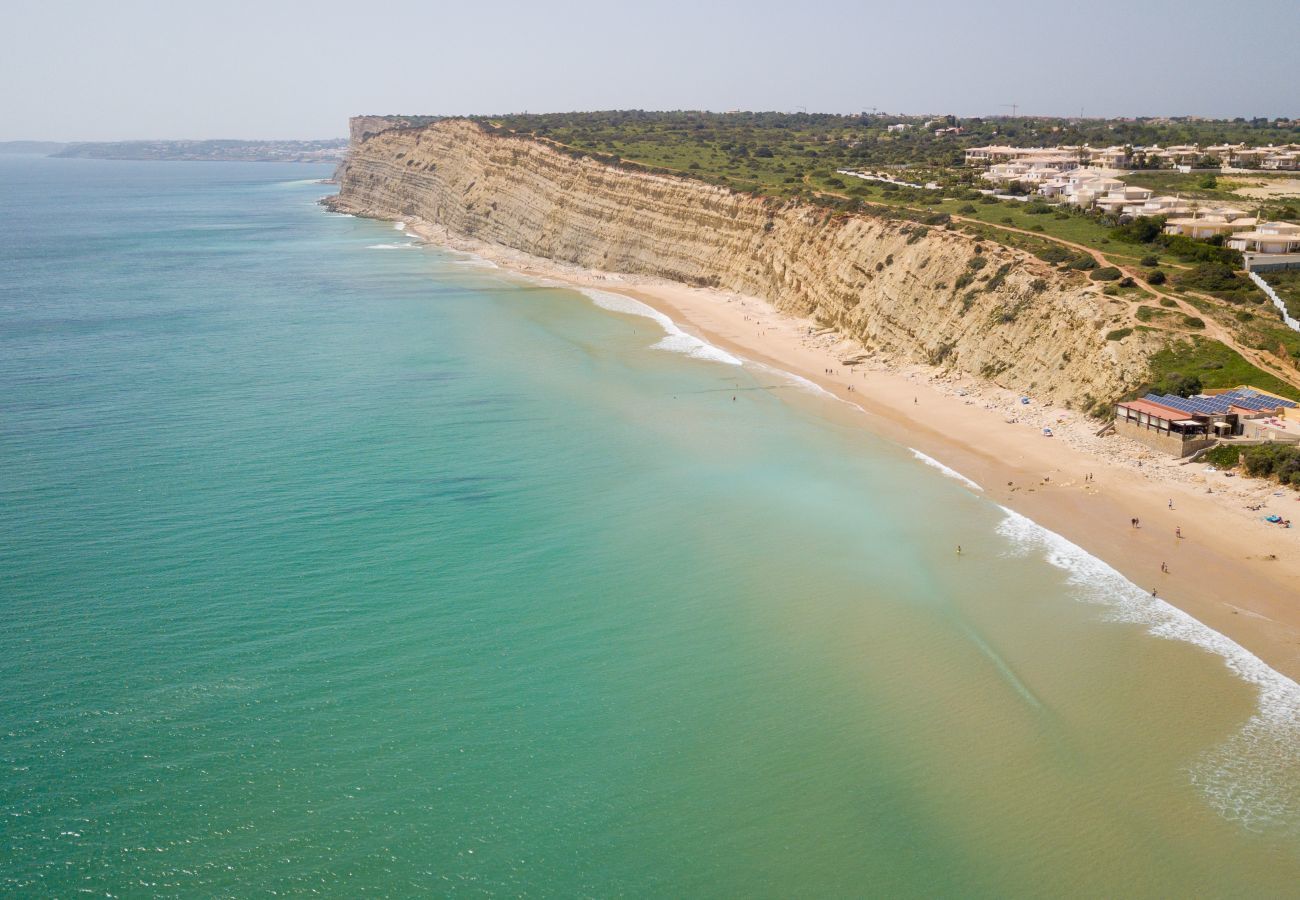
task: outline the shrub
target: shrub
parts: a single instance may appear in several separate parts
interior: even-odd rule
[[[986,290],[993,290],[998,288],[1004,283],[1006,274],[1008,273],[1011,267],[1011,263],[1005,263],[999,267],[986,284]]]
[[[968,261],[967,265],[971,270],[978,271],[984,268],[987,264],[987,259],[982,256],[978,255]]]
[[[1074,258],[1074,254],[1064,247],[1057,244],[1052,244],[1036,252],[1037,257],[1049,263],[1060,263]]]
[[[1119,341],[1132,334],[1134,330],[1130,327],[1126,327],[1110,331],[1106,336],[1106,341]]]
[[[1155,255],[1146,255],[1140,260],[1140,264],[1145,267],[1153,268],[1159,265],[1159,257]]]
[[[1282,483],[1300,487],[1300,447],[1290,444],[1269,443],[1240,449],[1240,463],[1247,474],[1253,477],[1276,477]]]
[[[1241,303],[1249,300],[1254,301],[1262,297],[1251,282],[1237,276],[1232,267],[1222,262],[1203,262],[1194,267],[1191,272],[1178,276],[1177,283],[1180,288],[1209,292],[1231,302]]]
[[[1150,285],[1157,286],[1163,284],[1167,281],[1167,276],[1162,270],[1156,269],[1149,273],[1146,280]]]
[[[1183,324],[1187,327],[1197,329],[1205,329],[1205,322],[1201,318],[1184,315],[1183,320]]]
[[[1238,268],[1242,263],[1241,254],[1237,251],[1215,245],[1206,241],[1195,240],[1183,235],[1171,235],[1161,234],[1156,241],[1162,245],[1173,255],[1185,262],[1215,262],[1222,263],[1232,268]]]
[[[1229,469],[1238,465],[1242,448],[1238,446],[1226,445],[1221,445],[1212,448],[1203,455],[1202,460],[1220,469]]]
[[[1111,230],[1110,237],[1123,242],[1145,244],[1154,242],[1162,233],[1165,222],[1164,217],[1137,217],[1132,221]]]
[[[1198,376],[1186,376],[1176,372],[1171,372],[1151,387],[1151,392],[1159,394],[1172,394],[1183,397],[1188,397],[1200,393],[1202,389],[1202,384]]]
[[[1095,269],[1099,266],[1096,261],[1091,255],[1081,254],[1073,258],[1069,264],[1069,268],[1084,271]]]
[[[1040,293],[1046,290],[1048,286],[1048,282],[1045,279],[1041,278],[1035,278],[1030,284],[1030,289],[1035,293]]]
[[[1091,272],[1090,278],[1095,281],[1115,281],[1121,278],[1122,274],[1118,268],[1108,267],[1097,268]]]
[[[975,214],[977,211],[976,207],[970,203],[965,203],[957,209],[958,213],[968,215]]]
[[[1119,287],[1124,288],[1132,288],[1136,286],[1136,283],[1133,278],[1126,276],[1119,281]]]
[[[1177,307],[1177,302],[1169,298],[1163,298],[1163,296],[1160,300],[1160,306],[1168,308],[1173,308]]]

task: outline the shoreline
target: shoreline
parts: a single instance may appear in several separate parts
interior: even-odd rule
[[[1236,643],[1293,682],[1300,681],[1300,529],[1282,529],[1261,521],[1266,512],[1300,513],[1297,493],[1265,482],[1206,471],[1204,464],[1182,464],[1119,436],[1096,437],[1100,424],[1077,412],[1035,403],[1021,404],[1017,394],[981,380],[875,354],[813,322],[778,312],[766,300],[648,277],[592,271],[452,235],[443,228],[414,219],[398,220],[413,236],[430,245],[479,256],[511,272],[583,290],[599,290],[631,297],[672,320],[677,326],[727,354],[774,368],[811,382],[852,407],[855,422],[917,454],[919,463],[936,466],[960,481],[977,484],[984,497],[1054,533],[1104,562],[1131,582]],[[1041,435],[1045,424],[1054,429],[1054,438]],[[1245,509],[1263,501],[1264,512]]]

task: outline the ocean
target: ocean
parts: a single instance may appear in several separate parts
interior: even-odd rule
[[[977,485],[867,431],[846,405],[781,372],[729,356],[630,299],[527,281],[468,255],[421,247],[393,225],[333,214],[317,206],[329,169],[309,165],[0,159],[0,893],[19,896],[301,893],[583,896],[1288,896],[1300,882],[1300,689],[1236,646],[1132,585],[1099,560],[984,497]]]

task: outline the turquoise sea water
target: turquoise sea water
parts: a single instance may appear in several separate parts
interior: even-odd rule
[[[18,895],[478,894],[564,896],[1288,896],[1300,881],[1300,705],[1294,685],[1063,542],[858,426],[843,406],[761,366],[729,364],[622,302],[529,283],[456,254],[418,248],[390,225],[328,214],[315,205],[325,168],[287,165],[99,162],[0,157],[0,893]]]

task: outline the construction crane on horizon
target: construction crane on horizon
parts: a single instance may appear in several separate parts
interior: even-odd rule
[[[1012,103],[1000,104],[1004,108],[1008,108],[1008,107],[1012,109],[1012,118],[1017,117],[1017,112],[1019,107],[1018,104]]]

